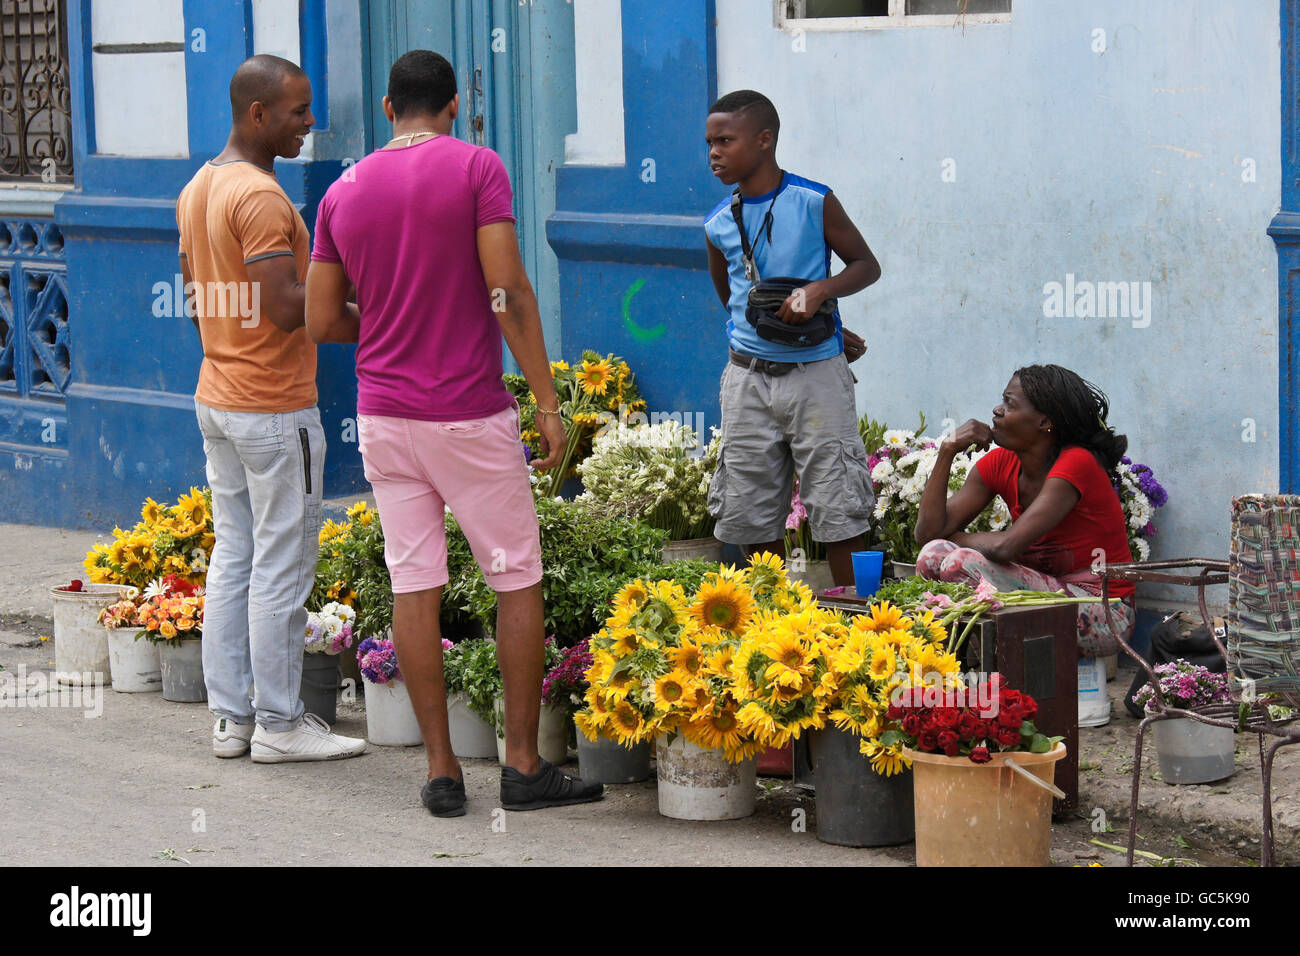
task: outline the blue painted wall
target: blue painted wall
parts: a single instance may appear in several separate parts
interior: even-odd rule
[[[725,339],[718,316],[720,307],[707,274],[702,217],[717,201],[718,186],[709,172],[703,142],[703,118],[717,93],[713,24],[714,0],[683,0],[668,7],[653,0],[622,0],[622,42],[626,164],[619,167],[563,166],[557,172],[557,210],[548,223],[548,238],[559,259],[563,354],[571,359],[586,348],[621,354],[630,362],[651,411],[703,413],[708,426],[718,424],[717,387],[725,359]]]
[[[1279,206],[1279,24],[1276,5],[1226,6],[1206,0],[1174,0],[1016,3],[1010,24],[790,34],[773,25],[772,5],[735,0],[662,5],[623,0],[623,49],[628,145],[624,168],[563,168],[550,237],[561,257],[566,353],[580,346],[624,351],[635,364],[653,408],[715,408],[725,320],[707,279],[699,219],[727,193],[706,174],[703,117],[712,93],[747,87],[767,92],[783,117],[778,159],[787,169],[831,185],[883,264],[882,281],[840,304],[847,326],[865,335],[871,351],[856,366],[858,411],[909,428],[923,410],[936,433],[944,421],[988,416],[1011,372],[1020,365],[1051,361],[1074,368],[1110,394],[1114,422],[1170,491],[1170,505],[1157,514],[1156,555],[1226,554],[1229,498],[1248,491],[1275,490],[1285,480],[1278,463],[1294,457],[1292,425],[1300,388],[1293,383],[1279,416],[1278,259],[1266,231]],[[1058,318],[1044,315],[1044,287],[1069,275],[1088,282],[1150,282],[1153,301],[1150,317]],[[642,343],[622,321],[619,295],[640,276],[647,280],[632,310],[641,323],[667,322],[663,338]],[[650,155],[658,160],[658,183],[639,182],[640,161]],[[1298,260],[1281,285],[1287,297],[1300,271]]]
[[[0,436],[0,520],[100,529],[134,522],[144,496],[166,499],[205,481],[202,445],[194,417],[192,397],[203,355],[190,319],[154,316],[155,282],[171,282],[178,271],[174,200],[197,168],[224,146],[230,123],[227,89],[232,70],[251,52],[251,6],[248,0],[185,0],[186,36],[195,24],[207,30],[207,53],[186,53],[191,155],[189,159],[137,159],[96,155],[94,141],[88,1],[72,0],[69,5],[70,70],[73,100],[76,189],[56,203],[54,221],[62,232],[67,272],[71,377],[66,393],[66,429],[59,427],[57,444],[40,442],[41,409],[7,410],[0,418],[24,433]],[[351,348],[331,346],[320,349],[318,381],[322,417],[330,442],[326,468],[326,496],[349,494],[365,487],[356,445],[338,440],[355,411],[355,374]],[[320,197],[342,168],[337,160],[277,162],[277,176],[311,227]],[[307,43],[313,68],[320,69],[318,48]],[[313,43],[322,41],[319,22],[312,23]],[[350,44],[359,53],[360,37],[353,35]],[[319,125],[327,126],[329,116],[322,109]]]

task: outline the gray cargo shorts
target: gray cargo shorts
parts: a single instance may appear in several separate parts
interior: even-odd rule
[[[842,355],[809,363],[781,375],[772,375],[728,363],[721,378],[721,448],[718,466],[709,490],[709,511],[717,520],[715,536],[724,543],[751,545],[777,540],[784,535],[796,474],[814,541],[834,543],[868,531],[875,501],[865,451],[858,429],[853,381],[846,358]]]

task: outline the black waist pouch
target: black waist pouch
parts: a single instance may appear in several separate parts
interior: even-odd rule
[[[811,280],[783,276],[757,280],[749,290],[746,317],[761,339],[793,347],[806,347],[819,344],[831,338],[835,333],[836,299],[826,299],[807,323],[800,325],[789,324],[778,318],[777,313],[783,303],[796,290],[808,285]]]

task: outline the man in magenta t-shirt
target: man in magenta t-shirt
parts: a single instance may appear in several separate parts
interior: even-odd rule
[[[385,556],[394,592],[393,641],[425,743],[430,773],[420,798],[436,817],[465,814],[465,780],[450,745],[438,618],[442,588],[448,582],[444,505],[455,515],[488,582],[499,595],[497,647],[505,687],[506,759],[500,778],[504,809],[534,809],[597,800],[604,789],[569,777],[538,756],[537,737],[544,639],[539,532],[521,441],[517,407],[502,381],[502,334],[537,399],[543,458],[530,463],[542,469],[556,464],[566,444],[533,291],[518,252],[509,179],[498,154],[449,136],[458,108],[455,74],[448,60],[435,53],[416,49],[393,64],[383,107],[396,135],[388,144],[345,171],[320,203],[307,286],[307,329],[316,342],[357,342],[358,429],[366,476],[373,486],[385,536]],[[355,286],[359,320],[346,309],[349,285]]]

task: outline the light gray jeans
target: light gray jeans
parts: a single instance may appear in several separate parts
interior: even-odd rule
[[[196,400],[196,413],[205,448],[207,480],[212,491],[215,544],[207,575],[202,647],[204,672],[210,711],[243,724],[255,722],[272,733],[293,729],[303,713],[300,691],[308,599],[314,580],[322,515],[322,493],[325,440],[317,407],[282,413],[231,412],[213,409]],[[255,685],[256,699],[249,698],[250,684]]]

